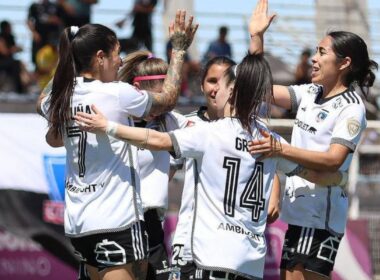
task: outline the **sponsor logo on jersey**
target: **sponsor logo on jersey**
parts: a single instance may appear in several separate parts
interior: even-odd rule
[[[357,135],[360,129],[360,122],[353,118],[351,118],[347,120],[347,128],[349,133],[352,137]]]
[[[250,231],[244,229],[243,227],[232,225],[228,223],[220,223],[217,229],[218,230],[231,231],[240,234],[246,235],[259,242],[263,242],[263,237],[262,235],[254,234]]]
[[[319,112],[316,118],[316,120],[318,123],[321,122],[327,118],[329,111],[323,109],[323,110]]]
[[[103,188],[105,184],[103,183],[98,184],[94,183],[95,184],[89,184],[85,186],[76,186],[66,181],[65,187],[67,190],[67,191],[75,193],[89,193],[96,192],[98,188]]]
[[[296,119],[294,124],[301,129],[315,135],[317,131],[317,129],[307,124],[302,121],[301,121],[298,119]]]

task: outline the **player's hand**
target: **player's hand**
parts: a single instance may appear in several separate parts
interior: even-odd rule
[[[169,25],[169,36],[174,50],[186,50],[191,44],[193,40],[195,34],[199,25],[197,24],[193,25],[193,16],[190,16],[186,26],[186,10],[180,10],[176,12],[175,21]]]
[[[267,223],[270,224],[274,222],[279,218],[280,210],[279,204],[278,202],[274,203],[275,202],[270,202],[268,206],[268,212],[267,219]]]
[[[97,109],[95,105],[92,105],[91,108],[94,113],[95,114],[90,114],[82,112],[77,112],[74,118],[80,129],[86,131],[95,133],[98,132],[106,132],[108,121],[106,117]]]
[[[260,129],[260,132],[263,137],[264,138],[256,140],[250,141],[248,143],[248,151],[253,155],[261,154],[261,155],[257,160],[259,161],[269,157],[276,156],[280,154],[282,150],[282,143],[279,141],[271,134],[268,131]]]
[[[258,0],[257,4],[253,12],[252,13],[249,24],[249,31],[251,35],[263,34],[267,29],[270,25],[273,20],[276,16],[275,14],[268,15],[268,0]]]

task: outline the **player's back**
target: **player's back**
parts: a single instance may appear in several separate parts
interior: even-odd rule
[[[192,239],[192,249],[194,260],[199,267],[214,270],[232,271],[238,274],[261,277],[266,249],[265,241],[263,233],[265,228],[267,212],[267,201],[269,197],[276,166],[276,160],[269,159],[264,162],[258,162],[248,153],[247,142],[253,138],[247,131],[243,130],[239,121],[233,118],[226,118],[221,120],[209,123],[197,123],[182,134],[175,133],[179,146],[185,157],[195,157],[195,203]],[[259,135],[258,131],[253,126],[253,135]],[[192,134],[195,139],[186,139]]]
[[[82,235],[95,231],[99,232],[113,229],[119,229],[128,225],[142,217],[138,195],[139,181],[136,160],[136,149],[132,149],[126,142],[118,140],[105,134],[94,134],[81,131],[75,122],[71,121],[70,125],[65,128],[64,142],[67,153],[66,194],[66,205],[65,220],[70,221],[65,223],[65,228],[68,235]],[[76,111],[83,111],[87,113],[93,113],[90,106],[94,104],[109,120],[128,125],[134,125],[128,114],[130,112],[134,113],[145,110],[144,105],[139,106],[138,102],[124,106],[121,95],[125,95],[130,86],[125,84],[116,83],[103,83],[99,81],[85,81],[81,78],[77,78],[77,82],[72,99],[71,114],[75,115]]]

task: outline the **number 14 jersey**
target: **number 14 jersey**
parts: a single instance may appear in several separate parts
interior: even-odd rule
[[[254,157],[249,154],[247,147],[248,141],[260,135],[256,127],[252,127],[253,134],[251,135],[243,129],[239,121],[233,118],[224,118],[224,119],[209,123],[199,122],[190,127],[170,132],[175,150],[176,156],[194,158],[195,201],[191,245],[194,262],[201,268],[231,272],[252,279],[262,278],[266,251],[264,232],[266,224],[267,209],[275,172],[277,168],[286,173],[293,171],[297,165],[286,160],[275,158],[257,162]],[[266,129],[263,124],[261,128]]]

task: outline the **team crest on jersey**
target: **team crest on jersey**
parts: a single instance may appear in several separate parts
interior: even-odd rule
[[[320,88],[314,85],[312,85],[308,88],[307,92],[310,94],[314,94],[318,93],[319,89]]]
[[[321,122],[327,118],[329,112],[327,110],[323,110],[319,112],[316,118],[316,122],[319,122],[317,123]]]
[[[360,127],[360,122],[353,118],[351,118],[347,120],[347,128],[349,133],[352,137],[357,135],[359,131]]]

